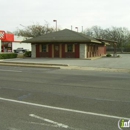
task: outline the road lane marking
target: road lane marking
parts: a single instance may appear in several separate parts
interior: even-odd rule
[[[55,125],[59,127],[66,128],[66,129],[70,127],[61,123],[56,122],[49,119],[44,118],[33,114],[28,115],[34,118],[39,119],[44,121]]]
[[[35,125],[39,125],[44,126],[53,127],[57,128],[58,126],[57,125],[53,125],[42,123],[31,122],[27,122],[27,123]]]
[[[25,122],[27,123],[35,125],[45,126],[58,128],[58,126],[57,125],[53,125],[44,123],[30,122]],[[81,130],[83,129],[79,129],[70,127],[67,129],[72,130]]]
[[[34,118],[42,120],[48,123],[51,123],[49,124],[42,123],[30,122],[32,124],[42,125],[52,127],[56,127],[68,129],[75,130],[80,130],[82,129],[78,129],[70,127],[67,125],[53,121],[52,120],[41,117],[34,114],[29,114],[29,116]],[[50,125],[51,124],[53,125]]]
[[[18,72],[19,73],[23,71],[11,70],[4,70],[0,69],[0,71],[9,72]]]
[[[11,102],[16,103],[28,105],[39,107],[47,108],[50,109],[59,110],[63,111],[76,113],[89,115],[103,117],[107,118],[120,119],[124,119],[129,120],[130,118],[124,117],[115,116],[111,115],[104,114],[89,112],[83,111],[71,109],[63,108],[51,106],[39,104],[28,102],[21,101],[10,99],[0,97],[0,100]]]

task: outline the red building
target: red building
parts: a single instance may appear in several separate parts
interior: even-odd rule
[[[93,38],[80,33],[76,32],[66,29],[64,29],[64,30],[51,33],[40,36],[30,39],[24,41],[22,42],[31,43],[32,49],[32,56],[33,58],[38,57],[46,57],[55,58],[53,57],[62,58],[84,58],[82,59],[93,57],[102,56],[106,54],[106,47],[104,42],[97,40]]]
[[[31,51],[31,44],[27,43],[22,43],[20,42],[26,39],[28,39],[28,37],[16,36],[13,34],[9,34],[4,31],[0,31],[0,52],[12,52],[18,48],[21,48]]]
[[[12,52],[12,43],[14,40],[14,34],[9,34],[4,32],[6,31],[0,31],[0,52]]]

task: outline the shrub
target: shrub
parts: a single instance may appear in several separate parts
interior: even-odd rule
[[[120,55],[117,55],[117,57],[120,57]]]
[[[111,54],[107,54],[106,57],[111,57],[112,55]]]
[[[4,59],[17,58],[17,54],[15,53],[1,53],[0,55],[0,59]]]
[[[31,51],[26,51],[24,54],[25,57],[31,57]]]

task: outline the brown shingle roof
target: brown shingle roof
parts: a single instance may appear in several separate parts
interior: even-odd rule
[[[40,36],[30,39],[23,41],[21,42],[28,43],[62,43],[71,42],[69,43],[74,42],[81,43],[85,43],[89,42],[98,43],[100,44],[101,42],[93,38],[77,32],[69,30],[70,29],[66,29],[59,31],[50,33]]]

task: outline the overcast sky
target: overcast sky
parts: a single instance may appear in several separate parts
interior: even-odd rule
[[[108,28],[113,26],[120,27],[125,27],[129,29],[130,29],[130,0],[0,0],[0,30],[10,31],[14,31],[18,29],[19,28],[24,28],[20,25],[26,26],[31,25],[34,23],[38,23],[42,25],[44,25],[46,20],[48,22],[50,26],[55,27],[55,23],[53,21],[54,19],[57,20],[58,27],[62,29],[66,28],[71,29],[71,24],[73,27],[73,31],[77,26],[81,31],[82,25],[84,29],[89,28],[95,25],[99,26],[103,28]]]

